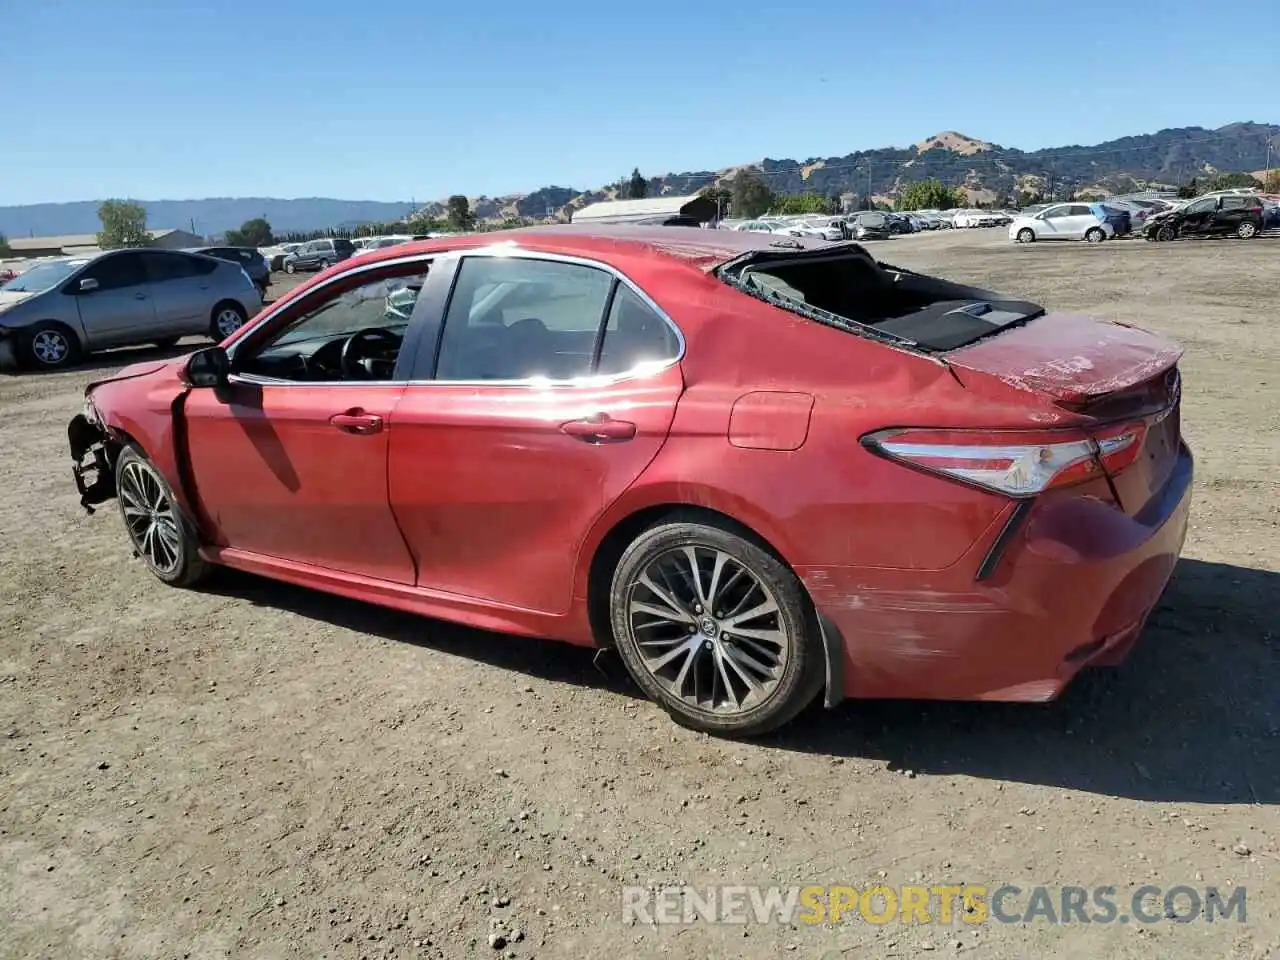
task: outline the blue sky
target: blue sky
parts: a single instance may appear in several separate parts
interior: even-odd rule
[[[554,185],[592,188],[638,167],[647,174],[715,168],[768,156],[802,159],[888,145],[905,146],[946,128],[1023,149],[1086,143],[1173,126],[1280,121],[1280,57],[1274,54],[1280,2],[1209,8],[1186,0],[1045,3],[1040,0],[800,0],[742,5],[646,0],[632,3],[568,0],[272,0],[257,3],[171,0],[20,0],[0,18],[0,204],[104,198],[179,199],[215,196],[329,196],[353,199],[435,199],[453,192],[498,194]],[[1215,24],[1237,25],[1240,34],[1221,45],[1205,30]]]

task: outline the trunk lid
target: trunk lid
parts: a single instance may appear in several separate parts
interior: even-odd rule
[[[1177,365],[1184,349],[1160,335],[1120,324],[1096,321],[1081,317],[1050,314],[944,355],[966,387],[976,387],[986,376],[1090,418],[1086,430],[1102,438],[1116,425],[1142,423],[1139,454],[1121,470],[1108,472],[1121,506],[1130,515],[1138,514],[1163,487],[1176,466],[1181,446],[1180,421],[1180,376]]]

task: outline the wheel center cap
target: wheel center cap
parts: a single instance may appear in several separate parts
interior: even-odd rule
[[[714,638],[719,634],[719,627],[715,619],[709,616],[705,616],[699,619],[698,624],[701,631],[704,635]]]

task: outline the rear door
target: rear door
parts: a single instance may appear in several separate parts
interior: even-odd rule
[[[1223,196],[1220,200],[1220,206],[1212,220],[1212,232],[1216,234],[1230,234],[1235,233],[1241,223],[1251,216],[1257,202],[1255,198],[1239,195],[1237,196]]]
[[[166,335],[179,335],[207,330],[211,321],[211,291],[212,275],[219,265],[213,260],[169,251],[144,251],[141,256],[155,307],[155,321],[157,332]]]
[[[600,515],[646,468],[665,443],[683,383],[678,361],[683,342],[677,330],[638,289],[603,265],[523,253],[516,257],[470,253],[457,259],[454,283],[432,286],[440,301],[418,307],[436,311],[438,336],[422,338],[412,382],[391,414],[389,484],[392,509],[415,557],[421,587],[551,613],[569,610],[577,550]]]
[[[1067,212],[1063,222],[1066,235],[1072,239],[1082,239],[1088,230],[1100,225],[1100,220],[1091,210],[1088,204],[1071,204],[1066,207]]]
[[[91,348],[141,342],[155,335],[155,312],[150,285],[147,281],[140,253],[133,249],[104,255],[86,268],[66,290],[75,297],[81,321]],[[97,280],[98,287],[92,291],[80,292],[78,286],[85,279]]]

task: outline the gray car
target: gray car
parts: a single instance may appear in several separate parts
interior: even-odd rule
[[[148,342],[167,347],[183,336],[201,334],[222,341],[262,308],[262,302],[253,282],[240,265],[207,256],[167,250],[125,249],[83,257],[42,261],[0,288],[0,367],[18,365],[47,369],[68,367],[89,351]]]

